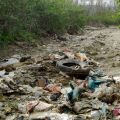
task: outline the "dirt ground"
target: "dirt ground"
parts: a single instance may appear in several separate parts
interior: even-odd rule
[[[55,53],[62,50],[64,48],[68,48],[74,52],[78,52],[83,51],[90,57],[94,59],[99,62],[100,62],[101,66],[105,71],[107,74],[112,75],[119,75],[120,73],[120,30],[118,27],[112,26],[108,28],[102,28],[86,27],[85,31],[84,29],[84,34],[80,35],[65,35],[65,40],[62,40],[62,41],[58,39],[48,38],[41,39],[38,43],[32,45],[28,45],[28,43],[18,42],[14,44],[16,45],[10,45],[4,49],[1,50],[0,55],[0,59],[7,58],[15,54],[21,54],[19,55],[27,54],[31,55],[33,57],[41,57],[46,56],[50,54]]]
[[[91,58],[100,63],[100,67],[104,70],[107,75],[120,76],[120,31],[117,27],[111,26],[113,27],[105,28],[86,27],[84,31],[84,34],[80,35],[69,35],[67,34],[58,39],[56,37],[52,38],[47,38],[41,39],[37,44],[33,44],[27,45],[29,44],[22,42],[18,42],[14,44],[16,45],[10,45],[9,44],[8,49],[1,50],[0,55],[2,60],[6,58],[10,58],[11,56],[16,54],[25,56],[26,55],[30,55],[30,56],[35,59],[33,61],[29,61],[24,65],[17,67],[15,71],[14,72],[15,76],[12,78],[16,81],[14,82],[22,85],[22,87],[28,89],[26,90],[30,92],[31,93],[26,95],[16,94],[9,94],[9,89],[5,86],[8,93],[3,96],[0,93],[0,102],[2,107],[4,103],[4,110],[1,106],[0,110],[1,109],[3,109],[3,111],[1,110],[0,114],[4,118],[6,118],[7,114],[8,116],[21,110],[23,112],[24,112],[22,108],[18,109],[19,104],[24,103],[26,103],[26,101],[35,100],[40,97],[40,100],[45,101],[46,101],[57,106],[61,103],[62,100],[58,100],[57,102],[52,102],[48,100],[45,99],[47,99],[46,95],[50,95],[51,94],[42,90],[43,89],[37,90],[35,88],[36,84],[36,80],[40,80],[42,76],[46,78],[43,79],[48,79],[50,82],[54,84],[61,83],[64,87],[69,85],[70,78],[67,78],[67,77],[60,74],[52,63],[52,55],[58,54],[62,53],[63,50],[70,50],[71,53],[85,52],[88,57]],[[10,85],[12,89],[13,86],[14,90],[18,90],[15,92],[19,93],[19,90],[15,87],[14,83]],[[5,120],[14,120],[9,118]],[[15,116],[17,115],[16,113]]]
[[[54,53],[61,50],[63,48],[68,48],[74,52],[86,51],[84,52],[90,57],[94,59],[99,62],[100,62],[101,66],[105,71],[107,74],[112,75],[119,75],[120,73],[120,29],[116,27],[102,28],[86,27],[86,30],[85,30],[83,35],[75,36],[77,35],[66,35],[66,39],[65,41],[55,40],[51,40],[51,42],[49,43],[47,43],[41,46],[42,45],[37,45],[37,49],[33,49],[32,52],[33,55],[38,56],[42,56],[42,55],[46,56],[49,54]],[[46,39],[45,43],[47,41]]]

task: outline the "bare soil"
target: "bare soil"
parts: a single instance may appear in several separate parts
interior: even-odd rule
[[[36,62],[37,60],[37,64],[36,65],[34,61],[27,61],[33,64],[26,64],[22,66],[16,68],[14,78],[15,82],[21,85],[27,85],[28,92],[36,86],[36,80],[40,80],[42,76],[46,78],[44,79],[48,79],[51,83],[60,83],[64,86],[68,85],[71,78],[61,75],[51,61],[52,61],[49,56],[55,54],[61,53],[64,49],[68,50],[68,49],[73,53],[84,51],[89,58],[93,58],[95,60],[100,63],[101,67],[105,72],[108,75],[119,76],[120,74],[120,30],[116,27],[102,28],[86,27],[84,31],[84,34],[80,35],[67,35],[69,34],[64,35],[64,39],[61,40],[56,38],[44,38],[37,42],[32,44],[28,44],[27,42],[18,42],[13,45],[9,45],[4,49],[1,50],[0,54],[1,60],[8,58],[15,54],[22,55],[31,55],[32,59],[33,57]],[[0,95],[0,100],[1,104],[4,104],[4,108],[2,112],[0,112],[1,118],[6,118],[6,114],[7,115],[18,112],[16,111],[18,104],[19,103],[26,103],[26,101],[31,100],[36,100],[36,96],[42,95],[41,99],[46,98],[46,94],[49,96],[48,92],[45,94],[41,93],[40,94],[41,89],[40,91],[36,90],[34,95],[34,91],[30,92],[30,94],[24,95],[15,94],[3,96]],[[60,101],[57,102],[52,104],[57,105]],[[11,120],[8,115],[8,119]],[[49,102],[52,103],[51,101]]]
[[[94,59],[99,62],[100,62],[101,66],[105,71],[107,74],[112,75],[119,75],[120,73],[120,29],[114,26],[112,26],[108,28],[102,28],[86,27],[86,28],[83,35],[65,35],[66,40],[65,41],[58,40],[60,39],[46,38],[42,39],[38,42],[34,44],[30,44],[23,42],[17,42],[17,44],[7,46],[5,49],[1,50],[0,54],[1,58],[8,58],[12,55],[17,54],[28,54],[35,58],[46,57],[50,54],[55,53],[62,50],[62,49],[67,48],[75,52],[85,51],[88,56]]]

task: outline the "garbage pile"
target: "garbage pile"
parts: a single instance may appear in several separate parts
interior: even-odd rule
[[[116,120],[120,120],[120,76],[107,76],[101,68],[100,64],[94,60],[90,58],[88,58],[84,52],[79,52],[75,53],[70,50],[66,48],[62,52],[58,52],[54,54],[51,54],[45,58],[40,61],[30,56],[26,56],[22,57],[18,55],[13,56],[7,60],[3,60],[0,64],[0,119],[11,120],[62,120],[60,119],[67,120],[110,120],[114,119]]]

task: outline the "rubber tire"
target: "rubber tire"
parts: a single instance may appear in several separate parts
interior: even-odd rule
[[[85,64],[84,67],[81,67],[82,66],[84,66],[80,64],[84,64],[80,62],[76,60],[72,59],[63,59],[65,60],[61,60],[56,63],[57,68],[61,71],[66,73],[67,74],[71,76],[74,76],[78,77],[76,76],[80,77],[78,76],[84,77],[88,76],[90,71],[90,68],[85,66]],[[80,67],[79,69],[75,69],[74,67],[64,66],[66,65],[63,65],[67,63],[72,63],[80,66]]]

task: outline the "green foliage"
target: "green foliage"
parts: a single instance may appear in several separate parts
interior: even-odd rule
[[[120,25],[120,0],[116,0],[118,5],[117,4],[118,8],[117,13],[115,17],[117,17],[119,20],[119,27]]]
[[[0,41],[1,43],[6,41],[6,43],[8,43],[14,40],[31,40],[35,38],[37,36],[41,35],[42,33],[57,34],[65,32],[72,26],[72,28],[77,28],[77,30],[82,27],[84,26],[84,19],[81,8],[73,3],[72,0],[0,0],[0,17],[1,15],[0,22]]]
[[[6,42],[4,43],[8,43],[12,41],[17,39],[17,35],[21,33],[19,32],[24,29],[25,25],[24,24],[24,19],[25,15],[24,14],[26,10],[26,6],[24,9],[24,7],[27,1],[25,0],[26,1],[22,0],[18,1],[19,0],[0,0],[0,17],[1,15],[0,20],[0,42],[2,43]]]
[[[93,16],[88,16],[87,19],[88,24],[89,23],[93,23],[93,24],[97,23],[98,24],[102,24],[107,26],[112,25],[118,25],[120,23],[120,19],[117,15],[116,17],[116,13],[109,13],[109,11],[106,15],[105,13],[101,14],[102,15],[97,14]]]
[[[108,13],[97,14],[93,16],[88,16],[90,15],[86,14],[84,10],[82,10],[82,7],[73,3],[72,0],[0,0],[0,45],[3,43],[7,43],[11,42],[15,40],[24,40],[31,41],[35,39],[43,34],[52,34],[50,35],[65,33],[63,32],[75,33],[85,25],[85,24],[90,22],[101,23],[108,25],[113,24],[117,24],[120,20],[119,14],[115,15],[112,15],[115,13],[106,12]]]
[[[30,18],[35,18],[30,22],[34,25],[31,26],[34,31],[37,32],[41,31],[41,30],[46,32],[54,34],[55,33],[59,33],[64,32],[71,26],[77,25],[77,27],[81,27],[85,24],[83,24],[84,21],[81,16],[82,16],[82,12],[80,6],[75,5],[71,0],[41,0],[36,0],[37,2],[37,4],[33,7],[31,11]],[[73,18],[74,15],[74,20]],[[40,29],[39,31],[37,30]]]

